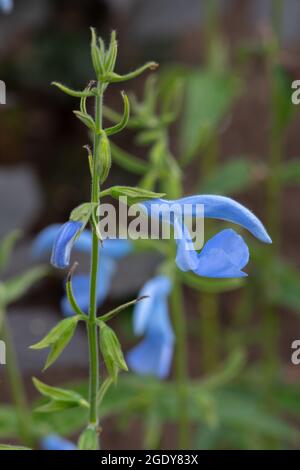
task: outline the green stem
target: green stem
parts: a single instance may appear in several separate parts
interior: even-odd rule
[[[200,323],[201,345],[202,355],[201,353],[201,358],[203,366],[203,372],[208,374],[214,371],[218,368],[220,360],[220,338],[221,336],[219,320],[219,311],[218,296],[215,294],[207,293],[203,293],[200,299]]]
[[[87,325],[89,348],[89,360],[90,368],[89,381],[90,425],[97,427],[99,423],[97,400],[97,395],[99,387],[99,340],[96,320],[97,306],[96,298],[99,256],[99,244],[97,235],[94,227],[92,225],[92,250],[91,259],[90,282],[90,296],[89,319]],[[96,131],[94,137],[93,160],[93,168],[91,194],[91,202],[99,204],[100,185],[99,178],[99,148],[101,137],[99,132],[102,128],[102,107],[104,88],[103,84],[98,83],[98,92],[95,98],[95,115]]]
[[[280,51],[280,46],[282,26],[282,20],[284,4],[283,0],[273,0],[272,5],[272,18],[273,26],[276,42],[275,54],[270,57],[269,69],[271,88],[271,113],[272,119],[271,126],[269,150],[269,177],[267,181],[267,198],[266,205],[268,228],[270,232],[273,244],[267,256],[265,266],[266,272],[272,271],[272,261],[277,255],[279,251],[280,239],[280,224],[281,194],[282,192],[280,174],[283,159],[284,145],[284,130],[280,124],[280,117],[279,115],[281,108],[277,102],[278,98],[276,79],[273,69],[277,62]],[[270,384],[274,379],[279,369],[280,358],[279,353],[279,319],[278,312],[275,306],[269,303],[268,299],[263,298],[262,302],[263,314],[263,325],[264,363],[266,382]],[[272,289],[277,290],[276,281],[273,280],[273,284]]]
[[[171,301],[173,322],[176,340],[175,363],[175,372],[178,391],[178,397],[179,401],[178,405],[179,419],[179,448],[183,450],[188,448],[190,440],[189,439],[189,427],[188,404],[188,372],[187,367],[188,363],[187,350],[187,331],[184,313],[183,299],[182,286],[175,273],[174,282],[171,297]]]
[[[282,0],[272,0],[272,11],[271,16],[272,14],[272,19],[273,29],[278,42],[279,43],[281,42],[282,30],[284,7],[285,2]]]
[[[10,387],[17,412],[17,416],[20,436],[24,444],[33,449],[33,441],[30,411],[29,410],[23,383],[19,368],[15,351],[13,345],[9,327],[4,313],[3,312],[2,335],[2,339],[5,341],[7,354],[7,365],[6,365]]]

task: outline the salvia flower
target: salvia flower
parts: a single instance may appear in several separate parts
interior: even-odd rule
[[[51,262],[55,267],[64,268],[68,267],[70,264],[71,249],[82,252],[90,253],[92,245],[92,233],[88,230],[82,230],[82,223],[70,221],[64,224],[55,224],[48,227],[41,231],[34,241],[32,250],[35,257],[39,257],[52,250]],[[101,305],[109,291],[112,277],[116,269],[116,261],[126,256],[133,250],[131,244],[128,240],[112,239],[108,239],[103,242],[103,247],[99,247],[100,252],[99,263],[99,271],[97,289],[97,306]],[[81,274],[75,274],[72,279],[72,284],[73,290],[78,306],[86,313],[89,307],[89,290],[90,280],[89,275]],[[68,316],[74,313],[69,303],[66,294],[61,301],[61,307],[64,315]]]
[[[5,13],[10,13],[12,11],[13,7],[13,1],[11,0],[0,0],[0,10],[4,12]]]
[[[236,224],[246,229],[259,240],[265,243],[272,243],[267,231],[257,217],[245,207],[232,199],[216,195],[200,195],[182,198],[175,201],[156,199],[143,202],[142,206],[151,217],[158,218],[162,221],[167,221],[174,226],[174,231],[177,248],[176,262],[179,269],[186,271],[190,270],[201,276],[216,278],[243,277],[247,275],[241,270],[247,265],[249,258],[249,250],[241,236],[231,229],[223,230],[206,243],[199,254],[194,248],[189,231],[183,221],[183,217],[202,217],[219,219]]]
[[[55,434],[49,434],[42,439],[40,445],[41,443],[41,449],[44,450],[77,450],[77,447],[71,442]]]
[[[127,354],[127,362],[130,368],[135,372],[142,375],[153,375],[163,379],[169,374],[173,355],[174,345],[174,335],[169,317],[168,306],[168,298],[171,288],[171,282],[169,278],[161,275],[152,279],[145,284],[140,293],[140,296],[149,296],[141,302],[137,303],[134,310],[134,333],[139,336],[144,335],[143,340]]]
[[[70,257],[72,248],[77,237],[82,229],[83,225],[82,222],[76,221],[68,221],[60,227],[56,235],[54,243],[52,250],[51,260],[51,264],[55,267],[63,269],[69,266],[70,262]]]

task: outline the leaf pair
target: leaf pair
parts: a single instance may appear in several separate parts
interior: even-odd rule
[[[36,411],[45,413],[50,412],[60,411],[61,410],[78,406],[89,409],[89,403],[78,393],[72,390],[63,389],[58,387],[53,387],[43,383],[36,378],[33,378],[33,382],[37,390],[45,397],[50,399],[51,401],[44,405],[36,409]]]
[[[46,337],[36,344],[31,346],[30,348],[36,350],[42,349],[50,347],[51,349],[46,361],[44,368],[45,370],[56,361],[56,360],[61,354],[72,338],[74,334],[78,321],[82,319],[78,314],[69,318],[65,319],[61,321],[50,331]]]
[[[113,381],[116,382],[118,377],[119,371],[122,370],[128,371],[128,368],[124,358],[120,343],[115,333],[104,321],[98,320],[98,324],[100,329],[100,347],[103,358],[108,372]]]

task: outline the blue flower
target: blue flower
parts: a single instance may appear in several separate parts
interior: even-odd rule
[[[182,221],[183,217],[195,217],[203,216],[207,218],[214,218],[237,224],[245,228],[262,242],[268,243],[272,242],[266,230],[260,221],[253,213],[243,206],[230,198],[214,195],[202,195],[186,197],[175,201],[159,199],[147,201],[142,204],[148,214],[163,221],[167,221],[174,225],[175,238],[177,245],[176,263],[180,270],[186,271],[190,270],[199,275],[207,277],[222,278],[242,277],[247,276],[242,270],[249,261],[249,250],[241,236],[231,229],[223,230],[207,242],[199,254],[194,248],[189,231]]]
[[[171,282],[169,278],[165,276],[157,276],[146,283],[139,295],[149,297],[136,304],[134,311],[134,333],[139,336],[144,335],[144,339],[127,354],[127,361],[130,368],[137,373],[143,375],[153,375],[163,379],[169,374],[173,355],[174,345],[174,336],[168,313],[168,298],[171,288]]]
[[[92,233],[88,230],[82,230],[82,223],[70,221],[64,224],[54,224],[44,229],[36,238],[33,244],[32,252],[35,257],[39,257],[52,250],[51,261],[54,266],[62,268],[69,266],[70,262],[70,257],[72,248],[78,251],[90,253],[92,245]],[[99,247],[100,252],[99,263],[99,272],[97,280],[97,306],[101,305],[108,293],[111,284],[111,280],[116,268],[116,261],[129,254],[132,250],[131,244],[128,240],[112,239],[108,239],[103,241],[103,247]],[[89,307],[89,290],[90,280],[89,275],[79,274],[74,274],[72,281],[73,290],[78,306],[86,313]],[[67,316],[74,314],[66,295],[61,301],[61,306],[63,313]]]
[[[223,230],[213,237],[205,244],[200,253],[186,247],[187,243],[191,242],[190,236],[185,226],[182,228],[178,221],[175,221],[175,231],[178,235],[177,246],[176,265],[183,271],[191,271],[200,276],[212,278],[235,278],[248,276],[242,270],[247,264],[249,260],[249,251],[248,247],[241,236],[237,234],[234,230],[230,229]]]
[[[13,1],[11,0],[0,0],[0,10],[1,10],[5,13],[10,13],[12,11],[13,7]]]
[[[72,248],[76,239],[83,227],[83,223],[76,221],[68,221],[59,228],[57,233],[55,239],[52,250],[51,260],[51,264],[55,267],[63,269],[69,266],[70,262],[70,257]]]
[[[77,450],[77,447],[71,442],[57,435],[53,434],[50,434],[46,436],[41,440],[41,449],[44,450]]]

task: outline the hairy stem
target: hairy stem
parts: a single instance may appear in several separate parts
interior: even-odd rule
[[[95,228],[92,225],[92,250],[91,259],[90,282],[90,296],[89,319],[87,324],[89,348],[89,360],[90,368],[89,381],[90,425],[97,427],[99,423],[97,400],[97,396],[99,385],[99,354],[98,333],[96,319],[97,304],[96,300],[99,257],[99,243]],[[102,107],[104,88],[103,84],[98,83],[98,92],[95,98],[95,115],[96,131],[94,137],[93,160],[93,168],[91,194],[91,202],[98,204],[99,202],[100,185],[99,178],[99,147],[101,137],[99,133],[102,127]]]

